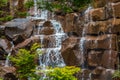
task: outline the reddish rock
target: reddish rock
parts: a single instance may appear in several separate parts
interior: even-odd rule
[[[16,68],[14,67],[8,67],[0,66],[0,77],[2,77],[6,74],[8,73],[12,73],[15,74],[16,70]]]
[[[91,75],[91,79],[94,80],[112,80],[112,75],[114,72],[114,70],[110,69],[106,69],[102,67],[98,67],[92,71]]]
[[[93,6],[96,8],[103,7],[106,5],[107,1],[105,0],[93,0],[94,4],[93,2]]]
[[[110,50],[106,50],[108,51],[105,51],[102,57],[101,61],[102,65],[100,65],[108,69],[115,69],[118,63],[117,61],[118,59],[117,54],[118,56],[117,52],[118,53],[117,51]]]
[[[79,39],[75,37],[71,37],[69,38],[64,41],[63,40],[62,46],[61,53],[66,64],[66,65],[71,66],[76,66],[74,65],[79,66],[81,63],[80,64],[81,60],[81,55],[79,51],[79,44],[78,46]]]
[[[63,25],[63,28],[65,32],[69,32],[74,31],[75,33],[77,29],[78,29],[75,24],[76,22],[77,24],[78,19],[77,21],[78,15],[75,13],[70,13],[72,14],[67,14],[65,17],[65,25]]]
[[[120,31],[120,26],[119,28],[120,24],[120,19],[111,19],[107,21],[103,21],[93,22],[89,23],[88,25],[84,27],[85,29],[84,28],[84,33],[88,35],[96,35],[107,34],[105,33],[110,34],[118,34]]]
[[[53,23],[52,25],[51,21],[46,21],[45,23],[44,21],[43,27],[53,27]]]
[[[97,66],[101,65],[103,67],[108,68],[106,69],[110,68],[115,69],[118,62],[117,61],[118,57],[117,56],[117,51],[109,50],[101,51],[103,50],[99,51],[97,51],[93,50],[89,52],[88,55],[88,60],[87,58],[88,62],[87,60],[89,66],[97,67]]]
[[[83,46],[87,49],[108,49],[117,50],[117,43],[116,45],[117,40],[116,35],[111,34],[107,35],[104,35],[95,37],[93,36],[88,36],[84,37],[84,41],[80,43],[85,45]],[[83,42],[84,42],[84,43],[83,44]]]
[[[14,50],[21,49],[19,48],[24,48],[30,46],[34,43],[36,42],[40,42],[40,37],[38,36],[31,36],[33,37],[29,38],[22,42],[18,44],[14,47]]]
[[[118,18],[120,18],[120,9],[119,11],[120,7],[120,2],[116,3],[114,3],[112,4],[113,10],[113,17]]]
[[[113,3],[120,2],[120,0],[110,0],[110,2],[115,2]]]
[[[43,27],[39,33],[39,34],[50,35],[54,34],[54,32],[55,32],[53,27]]]
[[[88,52],[88,57],[87,61],[89,66],[91,66],[95,67],[101,65],[102,55],[104,52],[103,51],[99,51],[91,50],[93,51]]]
[[[90,12],[91,16],[93,21],[98,21],[105,20],[106,19],[106,15],[105,10],[104,8],[95,8],[97,9],[92,9]]]

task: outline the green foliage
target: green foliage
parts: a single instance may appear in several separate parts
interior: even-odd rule
[[[27,78],[29,75],[29,77],[32,76],[32,77],[37,76],[33,73],[36,72],[34,70],[36,67],[35,61],[34,61],[37,56],[37,54],[35,54],[35,52],[38,47],[38,44],[36,48],[36,43],[31,47],[31,50],[27,51],[29,50],[24,49],[20,49],[17,55],[13,57],[10,57],[10,59],[14,64],[14,65],[17,69],[17,73],[19,78]],[[35,48],[33,48],[34,46]]]
[[[0,80],[3,80],[3,78],[0,78]]]
[[[42,5],[45,5],[45,8],[51,11],[55,12],[59,11],[64,13],[68,13],[76,11],[80,11],[79,10],[84,8],[87,6],[89,5],[87,4],[90,4],[92,0],[56,0],[52,2],[46,2]],[[40,6],[40,8],[41,8],[41,7]]]
[[[16,15],[17,13],[17,17],[22,17],[22,18],[27,16],[27,12],[17,12]]]
[[[112,77],[113,78],[120,78],[120,70],[116,70]]]
[[[27,9],[29,9],[29,8],[34,6],[34,1],[33,0],[29,0],[24,4]]]
[[[0,7],[3,7],[7,5],[8,0],[0,0]]]
[[[9,15],[4,16],[6,17],[1,17],[0,20],[1,21],[3,22],[12,20],[13,18],[13,16]]]
[[[80,68],[79,68],[72,66],[65,66],[67,67],[60,68],[56,67],[58,68],[54,68],[51,70],[52,71],[48,73],[48,75],[50,78],[50,80],[76,80],[78,79],[73,76],[73,75],[79,71],[80,71]]]

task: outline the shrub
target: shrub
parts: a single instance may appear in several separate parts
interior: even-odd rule
[[[118,78],[120,79],[120,71],[118,70],[116,70],[112,77],[113,79]]]
[[[33,46],[33,48],[32,46],[30,50],[22,49],[21,48],[16,56],[14,56],[10,57],[10,59],[13,63],[14,65],[17,69],[17,75],[20,79],[25,78],[37,76],[34,74],[35,70],[34,70],[36,67],[35,61],[34,61],[37,56],[38,55],[34,53],[36,53],[36,49],[40,47],[39,45],[35,43]]]
[[[80,68],[79,68],[72,66],[65,66],[67,67],[60,68],[56,67],[58,68],[54,68],[51,70],[52,71],[48,73],[48,75],[50,79],[51,80],[76,80],[78,79],[73,76],[73,75],[79,71],[80,71]]]

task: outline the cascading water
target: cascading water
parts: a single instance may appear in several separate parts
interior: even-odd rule
[[[9,67],[10,66],[9,59],[10,55],[11,56],[12,51],[14,47],[13,41],[12,43],[11,41],[12,48],[11,46],[10,52],[9,52],[5,62],[5,67]]]
[[[39,52],[39,50],[42,51],[43,54],[39,54],[39,63],[38,70],[40,66],[41,71],[42,70],[47,71],[47,67],[64,67],[65,65],[65,64],[60,51],[61,49],[61,44],[64,39],[66,39],[67,36],[64,32],[60,23],[60,22],[55,21],[57,20],[50,20],[50,22],[51,22],[53,26],[54,32],[53,34],[49,35],[40,34],[40,31],[46,27],[43,26],[44,22],[48,19],[47,15],[48,17],[48,11],[46,10],[41,10],[40,14],[35,15],[35,18],[33,16],[33,19],[38,19],[42,19],[42,22],[39,23],[39,26],[37,32],[37,36],[41,37],[40,38],[40,41],[41,45],[44,45],[40,47],[42,48],[38,49]],[[46,43],[44,43],[44,41],[46,37],[47,37],[47,38],[49,41],[47,44],[49,45],[45,47],[44,46]],[[37,7],[36,2],[37,4],[36,0],[34,0],[35,11],[37,12],[37,8],[36,10]],[[43,73],[42,77],[43,76],[40,80],[44,80],[42,79],[46,78],[46,73]],[[41,1],[42,3],[42,0]],[[52,15],[53,17],[53,14]]]
[[[92,18],[90,12],[90,11],[92,8],[90,4],[85,12],[84,11],[85,17],[85,22],[84,27],[82,33],[82,38],[80,39],[80,43],[79,47],[80,47],[81,61],[80,64],[81,62],[81,68],[84,69],[86,68],[85,63],[85,47],[84,46],[86,38],[85,39],[86,32],[85,34],[86,26],[88,26],[88,22],[89,24],[91,22],[92,24]],[[84,74],[83,72],[81,80],[85,80],[84,75]],[[91,78],[91,72],[89,75],[89,79],[88,80],[92,79]],[[84,71],[84,70],[83,69],[83,71]]]

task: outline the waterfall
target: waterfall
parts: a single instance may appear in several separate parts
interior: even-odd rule
[[[36,33],[37,33],[36,36],[39,36],[40,40],[40,45],[42,45],[41,48],[37,49],[38,53],[40,51],[44,54],[39,54],[39,66],[37,67],[38,71],[39,69],[42,70],[47,71],[47,67],[63,67],[67,64],[65,64],[60,51],[61,49],[61,47],[62,41],[66,39],[67,38],[67,34],[65,33],[64,32],[62,28],[61,23],[55,20],[49,20],[52,23],[54,31],[53,34],[48,35],[42,34],[39,32],[46,27],[43,26],[44,22],[48,20],[48,14],[49,15],[47,10],[41,9],[39,14],[38,12],[37,6],[37,0],[34,0],[35,13],[38,13],[37,14],[37,15],[35,14],[34,18],[33,16],[32,19],[38,20],[36,19],[41,19],[43,20],[39,22],[39,25],[37,29],[38,29]],[[42,80],[46,78],[47,78],[46,73],[44,73],[42,74],[42,78],[39,79]],[[45,6],[43,4],[43,2],[44,1],[40,0],[41,2],[41,6]],[[45,41],[46,37],[49,42],[47,43]],[[52,19],[54,15],[52,13]],[[45,46],[43,45],[48,44],[49,45]]]
[[[12,47],[11,47],[10,51],[7,56],[5,63],[5,67],[9,67],[10,66],[9,59],[10,55],[11,56],[12,51],[14,47],[14,45],[12,41],[11,43]]]
[[[62,42],[66,37],[66,35],[63,31],[61,26],[59,22],[55,21],[52,21],[53,27],[55,31],[55,34],[49,35],[50,38],[47,39],[55,38],[53,39],[56,41],[52,41],[50,40],[49,44],[51,45],[47,47],[49,48],[43,48],[41,49],[44,53],[42,57],[38,58],[40,59],[40,67],[41,65],[50,66],[54,66],[52,67],[57,66],[63,65],[61,66],[65,65],[65,64],[60,52],[61,48],[61,44]],[[39,39],[42,39],[43,42],[44,38],[45,35],[43,35],[39,37],[41,38]],[[42,42],[41,45],[44,45]]]
[[[90,4],[84,13],[85,15],[84,23],[85,21],[84,27],[82,33],[82,38],[80,40],[80,44],[79,42],[80,46],[79,44],[80,50],[81,59],[80,64],[82,69],[85,69],[86,68],[85,64],[86,66],[85,61],[85,51],[86,53],[84,45],[85,43],[86,37],[85,39],[86,32],[85,34],[86,27],[89,25],[87,24],[91,22],[92,24],[92,18],[90,12],[90,11],[92,8],[92,6]],[[84,74],[83,72],[81,79],[81,80],[85,80],[84,75]],[[89,77],[90,79],[88,80],[92,79],[91,78],[91,74],[90,72]],[[88,41],[88,40],[87,39],[87,41]]]

